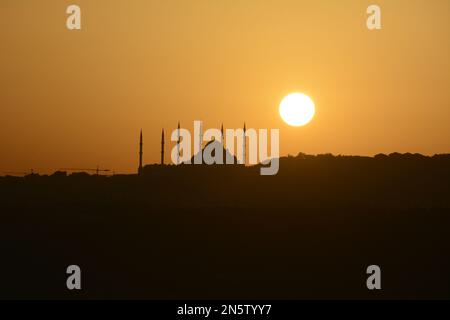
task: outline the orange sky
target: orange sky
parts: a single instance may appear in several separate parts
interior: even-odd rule
[[[355,0],[241,0],[158,0],[94,0],[61,1],[1,0],[0,8],[0,171],[33,169],[46,172],[63,167],[94,167],[98,165],[120,172],[136,171],[139,129],[144,128],[144,162],[159,162],[160,129],[175,129],[178,120],[191,129],[194,120],[203,120],[205,127],[239,127],[245,120],[250,128],[280,128],[280,154],[322,153],[371,155],[382,152],[417,152],[429,154],[450,152],[450,0],[432,0],[361,1]],[[307,93],[316,102],[316,116],[308,126],[298,128],[288,127],[278,116],[278,105],[284,95],[295,91]],[[369,31],[366,27],[366,7],[373,3],[380,5],[382,12],[382,31]],[[82,9],[82,31],[66,30],[66,6],[77,3]]]

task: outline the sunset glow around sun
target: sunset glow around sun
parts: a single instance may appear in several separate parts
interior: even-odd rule
[[[293,93],[286,96],[281,102],[279,108],[279,112],[281,117],[288,125],[295,126],[301,126],[305,125],[311,121],[314,116],[315,112],[315,107],[314,103],[311,98],[304,94],[300,93]]]

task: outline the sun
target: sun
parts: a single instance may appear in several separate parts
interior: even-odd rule
[[[311,98],[306,95],[302,93],[291,93],[285,97],[281,102],[279,108],[279,112],[281,117],[288,125],[295,126],[301,126],[305,125],[311,121],[315,114],[315,107],[314,103]]]

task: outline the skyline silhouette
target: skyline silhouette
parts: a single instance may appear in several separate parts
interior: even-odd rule
[[[389,154],[380,153],[373,156],[351,155],[341,155],[343,154],[334,155],[330,153],[326,153],[308,156],[326,156],[349,157],[382,158],[380,157],[395,157],[402,156],[409,157],[414,156],[418,157],[431,158],[439,157],[448,155],[449,153],[439,153],[431,155],[425,155],[418,153],[404,152],[406,153],[393,152]],[[74,172],[95,172],[96,175],[102,174],[106,175],[111,174],[133,174],[133,172],[122,173],[111,169],[107,169],[96,165],[96,168],[61,168],[61,167],[53,169],[48,168],[41,173],[45,175],[63,171]],[[136,173],[137,174],[141,173],[146,166],[152,166],[159,163],[145,163],[143,157],[144,152],[143,141],[144,140],[143,129],[140,129],[139,139],[138,166]],[[177,165],[170,160],[166,161],[165,156],[166,152],[165,131],[163,127],[161,130],[160,158],[159,165]],[[10,175],[15,176],[24,176],[30,174],[39,174],[39,171],[34,169],[16,171],[10,170],[4,170],[0,171],[0,176],[6,176]],[[233,163],[237,165],[239,164],[235,153],[231,153],[229,149],[221,143],[223,151],[223,162],[225,165],[227,156],[233,159]],[[219,143],[213,139],[207,141],[203,140],[203,135],[201,131],[202,138],[198,140],[201,142],[201,152],[203,153],[206,147],[209,145]],[[244,165],[248,165],[247,160],[248,145],[247,143],[248,137],[243,140]],[[194,154],[190,160],[185,162],[179,163],[185,165],[194,164],[196,155]],[[178,141],[171,141],[168,147],[174,147],[180,142],[180,138]],[[221,127],[221,133],[223,141],[225,141],[224,130],[224,126],[222,122]],[[284,158],[291,158],[296,156],[290,154],[284,157],[279,157],[279,159]],[[180,122],[178,122],[178,127],[173,131],[181,129]],[[296,155],[307,155],[300,151]],[[196,149],[193,145],[191,145],[191,151]],[[244,122],[244,134],[245,136],[246,125]],[[261,164],[252,164],[257,166]]]

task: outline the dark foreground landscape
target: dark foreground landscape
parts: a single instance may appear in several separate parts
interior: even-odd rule
[[[430,156],[392,154],[373,158],[360,157],[304,156],[282,158],[278,176],[259,176],[259,168],[245,168],[234,166],[146,166],[143,175],[115,176],[109,177],[58,173],[50,176],[0,177],[0,253],[0,298],[92,298],[197,299],[220,298],[226,299],[395,298],[427,298],[449,299],[450,292],[450,155]],[[69,291],[66,287],[66,267],[73,263],[82,268],[82,291]],[[369,291],[366,287],[366,267],[372,264],[380,265],[382,272],[382,291]]]

